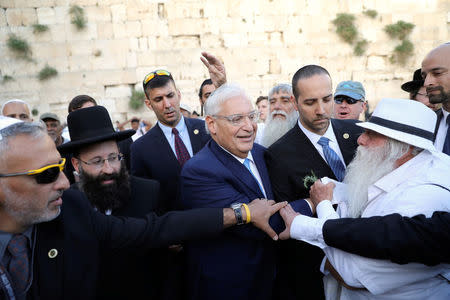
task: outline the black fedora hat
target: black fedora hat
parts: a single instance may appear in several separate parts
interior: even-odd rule
[[[421,69],[417,69],[414,73],[413,78],[413,80],[405,83],[401,85],[401,88],[405,91],[410,93],[414,93],[416,92],[423,86],[424,82],[424,81],[421,75]]]
[[[71,152],[84,146],[95,143],[110,140],[120,141],[128,138],[134,134],[136,130],[115,131],[112,124],[109,114],[105,107],[101,106],[95,106],[76,110],[70,113],[67,118],[67,122],[71,141],[61,145],[58,148],[59,151],[64,153]]]

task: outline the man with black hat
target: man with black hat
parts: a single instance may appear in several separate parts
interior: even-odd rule
[[[418,101],[424,104],[431,109],[435,111],[439,109],[440,105],[435,103],[430,103],[426,90],[426,88],[424,85],[424,81],[421,74],[421,69],[417,69],[413,75],[413,80],[405,83],[401,85],[401,89],[409,93],[409,98],[412,100]]]
[[[95,106],[71,112],[68,117],[68,127],[72,141],[59,147],[59,151],[63,153],[69,152],[73,154],[71,162],[79,178],[78,183],[73,184],[72,188],[79,189],[85,194],[94,208],[103,213],[109,215],[136,217],[142,217],[156,208],[159,189],[159,182],[152,180],[129,176],[117,143],[134,135],[135,130],[115,131],[107,110],[101,106]],[[99,278],[98,297],[112,299],[123,299],[127,297],[135,298],[143,294],[155,297],[155,289],[158,285],[144,284],[150,280],[154,282],[157,278],[152,269],[152,254],[147,252],[137,253],[126,250],[112,253],[105,253],[102,257]]]

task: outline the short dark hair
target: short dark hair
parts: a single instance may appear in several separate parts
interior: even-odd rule
[[[137,118],[132,118],[131,120],[131,124],[132,123],[140,122],[141,121]]]
[[[202,98],[203,92],[203,87],[206,85],[213,85],[213,83],[211,79],[207,79],[203,81],[200,87],[199,92],[199,98]]]
[[[258,103],[264,100],[268,100],[268,97],[266,96],[259,96],[256,101],[256,105],[258,105]]]
[[[175,82],[172,76],[173,75],[166,76],[168,75],[157,75],[145,84],[143,86],[144,92],[148,100],[149,95],[148,94],[150,89],[163,87],[167,85],[170,81],[174,84],[175,88],[176,88]]]
[[[97,106],[96,100],[87,95],[78,95],[71,100],[68,107],[68,111],[69,113],[73,111],[81,108],[85,103],[90,102],[94,104],[94,106]]]
[[[331,78],[331,77],[328,71],[324,68],[320,66],[316,65],[306,65],[298,70],[294,75],[292,81],[293,94],[296,100],[297,100],[300,94],[300,92],[297,87],[297,85],[298,81],[302,79],[306,79],[316,75],[326,74],[327,75]]]

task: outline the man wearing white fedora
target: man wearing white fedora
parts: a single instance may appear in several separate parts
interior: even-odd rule
[[[323,249],[327,256],[322,265],[322,270],[326,275],[326,293],[328,298],[341,296],[341,299],[384,299],[388,298],[403,299],[448,299],[450,292],[448,281],[450,273],[450,265],[441,264],[431,267],[415,263],[400,265],[384,260],[377,260],[363,257],[330,247],[324,241],[322,227],[326,220],[347,217],[353,218],[379,216],[397,213],[403,216],[410,217],[420,214],[430,218],[435,211],[450,212],[450,179],[448,175],[450,168],[450,158],[436,149],[433,144],[433,134],[436,122],[436,115],[421,103],[399,99],[383,99],[376,108],[371,118],[367,122],[356,124],[367,130],[358,139],[359,147],[355,158],[348,167],[343,184],[324,183],[317,181],[311,189],[311,199],[315,204],[319,219],[296,215],[289,207],[282,210],[282,214],[287,224],[287,230],[279,237],[290,237],[308,242]],[[332,207],[332,203],[338,203],[337,213]]]

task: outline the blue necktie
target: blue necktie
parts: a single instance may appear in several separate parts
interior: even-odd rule
[[[448,127],[447,129],[447,133],[444,141],[443,152],[444,153],[448,155],[450,155],[450,114],[448,117],[447,115],[446,122]]]
[[[262,187],[252,171],[250,165],[250,160],[247,158],[246,158],[243,163],[246,168],[247,168],[254,178],[256,182],[257,182],[260,189],[264,196],[264,191]]]
[[[332,170],[338,180],[338,181],[342,181],[344,179],[345,173],[345,168],[342,162],[336,152],[330,147],[329,146],[329,139],[325,137],[321,137],[318,142],[318,144],[322,146],[325,158],[328,164]]]

